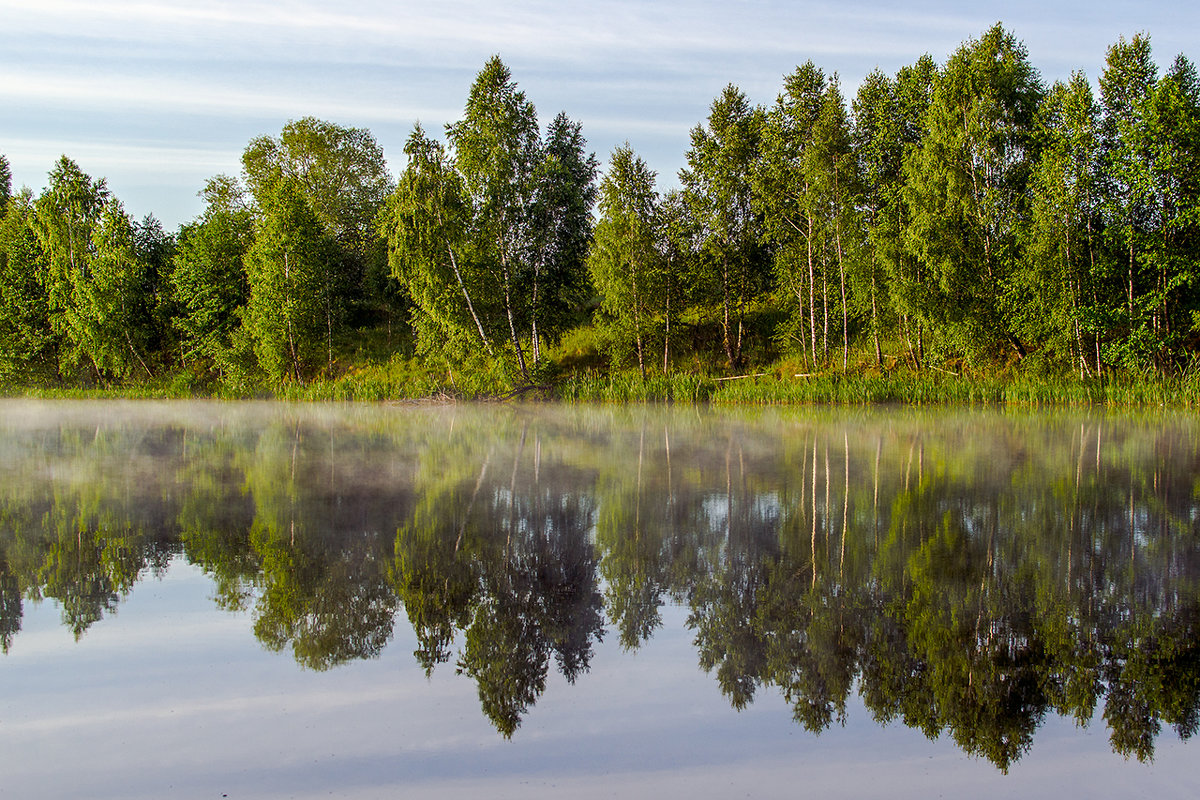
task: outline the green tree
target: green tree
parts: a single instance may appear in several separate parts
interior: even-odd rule
[[[109,199],[92,234],[92,257],[87,280],[74,280],[72,313],[70,317],[72,340],[102,373],[106,372],[120,378],[129,378],[135,373],[152,374],[147,359],[155,340],[155,327],[151,310],[152,302],[146,295],[149,266],[138,251],[135,226],[117,199]]]
[[[103,179],[94,181],[81,170],[75,162],[63,156],[50,171],[48,188],[35,201],[35,223],[39,241],[48,261],[45,285],[50,313],[51,329],[63,342],[58,350],[63,371],[70,371],[82,365],[89,356],[84,348],[79,331],[84,325],[76,287],[86,285],[90,280],[91,261],[94,255],[93,232],[110,195]],[[100,368],[92,362],[98,376]]]
[[[848,368],[850,324],[847,274],[849,266],[858,260],[860,253],[860,226],[857,208],[861,191],[861,181],[852,147],[852,134],[838,80],[835,74],[822,95],[819,114],[813,129],[811,146],[805,150],[805,168],[818,208],[822,227],[825,232],[826,273],[832,275],[836,271],[841,314],[842,362],[844,370]],[[828,314],[826,310],[825,347],[829,345]],[[828,310],[829,302],[822,304]]]
[[[888,293],[893,307],[899,316],[900,327],[910,359],[918,368],[924,363],[926,327],[922,320],[921,309],[929,306],[930,280],[928,268],[905,245],[914,217],[909,194],[904,188],[908,179],[908,165],[918,151],[927,132],[926,117],[933,100],[934,89],[939,79],[939,71],[931,56],[925,55],[912,65],[900,68],[895,79],[898,110],[899,148],[901,171],[890,198],[889,213],[885,215],[883,228],[876,232],[875,242],[889,275]]]
[[[143,278],[141,312],[145,314],[150,335],[149,347],[151,353],[169,363],[178,363],[176,359],[178,341],[171,320],[177,316],[177,306],[171,284],[171,275],[174,255],[177,245],[176,237],[165,230],[159,220],[153,214],[149,214],[133,224],[134,246],[137,256],[146,266]]]
[[[765,288],[767,262],[762,242],[762,222],[752,206],[751,177],[760,154],[764,115],[761,109],[751,107],[744,94],[730,84],[712,104],[707,122],[692,129],[690,147],[686,154],[687,167],[680,172],[680,179],[690,212],[701,228],[702,243],[698,266],[707,301],[718,306],[723,346],[728,366],[735,367],[742,363],[746,319],[750,305]]]
[[[278,138],[261,136],[251,140],[244,152],[242,160],[248,187],[259,206],[271,192],[271,187],[281,176],[293,179],[300,194],[306,199],[325,231],[339,246],[342,258],[330,265],[331,299],[341,303],[360,301],[362,297],[364,277],[385,259],[383,243],[378,233],[376,218],[393,187],[382,150],[371,133],[366,129],[345,127],[311,117],[287,122]]]
[[[626,144],[614,150],[608,171],[600,185],[599,209],[600,217],[596,227],[594,244],[588,259],[588,266],[593,282],[601,296],[601,307],[627,336],[632,334],[639,370],[643,377],[646,373],[645,342],[647,330],[661,300],[662,264],[657,248],[658,194],[655,188],[655,174]]]
[[[472,209],[461,178],[440,143],[428,138],[418,124],[404,145],[408,164],[382,216],[389,247],[389,262],[392,274],[404,286],[413,303],[413,320],[419,348],[428,354],[437,350],[462,353],[480,344],[489,356],[495,352],[485,319],[490,323],[487,285],[473,263],[470,242]]]
[[[8,200],[7,212],[0,220],[0,383],[45,383],[57,378],[56,338],[50,326],[50,310],[44,284],[48,263],[36,232],[35,210],[31,193],[27,189]]]
[[[927,272],[931,291],[919,309],[922,319],[937,333],[946,356],[963,355],[970,361],[997,354],[1007,345],[1024,357],[1026,349],[1010,325],[1011,282],[1020,264],[1018,233],[1025,220],[1028,177],[1035,161],[1034,119],[1043,91],[1036,71],[1029,62],[1025,47],[998,24],[977,40],[968,41],[951,56],[938,80],[926,119],[927,132],[907,163],[905,197],[913,212],[905,243]]]
[[[578,311],[586,302],[589,289],[586,261],[592,233],[591,211],[597,195],[595,182],[598,166],[595,157],[587,152],[580,125],[561,112],[553,120],[546,133],[542,156],[536,175],[536,199],[532,208],[534,233],[533,250],[529,257],[531,271],[530,302],[530,334],[533,359],[539,361],[541,336],[555,337],[578,317]]]
[[[1055,83],[1043,102],[1038,116],[1041,155],[1031,179],[1030,222],[1027,231],[1027,268],[1018,273],[1017,284],[1024,301],[1013,310],[1023,339],[1037,343],[1045,352],[1044,358],[1077,364],[1081,376],[1102,370],[1098,321],[1099,307],[1102,249],[1100,207],[1100,114],[1086,77],[1077,72],[1068,83]]]
[[[410,160],[383,218],[392,274],[408,288],[414,302],[418,344],[427,351],[439,349],[459,359],[477,342],[489,353],[508,352],[522,378],[529,380],[526,341],[534,361],[540,359],[543,338],[558,334],[571,322],[587,297],[586,252],[591,233],[590,211],[595,195],[596,162],[586,149],[579,125],[560,113],[550,125],[543,144],[534,107],[517,88],[506,65],[497,56],[488,60],[470,89],[462,120],[447,126],[447,148],[428,138],[418,125],[405,147]]]
[[[920,363],[921,340],[920,325],[915,324],[915,337],[906,322],[911,317],[916,295],[924,288],[919,267],[903,246],[904,231],[911,219],[903,195],[905,158],[917,147],[924,133],[924,117],[930,102],[938,67],[927,54],[910,66],[902,67],[893,79],[876,70],[866,76],[853,102],[853,150],[860,164],[862,225],[866,235],[863,253],[857,261],[854,276],[861,308],[869,320],[877,364],[883,365],[882,334],[889,329],[908,342],[908,352],[915,365]]]
[[[332,371],[334,359],[334,340],[347,322],[365,318],[364,314],[383,314],[390,318],[399,301],[385,277],[386,245],[378,231],[377,217],[393,187],[383,154],[372,134],[365,129],[349,128],[311,117],[288,121],[278,137],[261,136],[251,140],[242,154],[243,171],[257,214],[265,214],[279,180],[287,180],[306,201],[333,250],[333,257],[323,258],[318,266],[325,326],[326,361]],[[379,292],[368,297],[368,290]]]
[[[898,210],[904,148],[901,131],[897,83],[876,68],[862,82],[853,102],[853,119],[854,153],[858,159],[862,185],[861,205],[867,242],[857,273],[862,285],[860,291],[869,303],[871,335],[877,364],[883,365],[881,334],[890,309],[886,293],[888,281],[888,249],[898,238],[891,229],[898,226]]]
[[[813,147],[814,130],[822,113],[822,99],[827,87],[826,75],[809,60],[784,79],[784,89],[766,116],[762,139],[762,158],[755,164],[753,202],[763,220],[764,233],[771,243],[778,302],[791,318],[777,336],[809,356],[814,366],[818,359],[818,302],[827,299],[824,292],[818,299],[818,286],[824,277],[822,222],[821,210],[812,182],[817,159],[806,156]]]
[[[199,219],[181,228],[170,277],[174,300],[179,310],[172,322],[183,335],[182,348],[184,363],[199,361],[220,371],[236,330],[241,323],[239,312],[247,304],[249,293],[244,260],[253,240],[253,218],[235,179],[220,175],[210,181],[201,195],[209,202]]]
[[[849,363],[849,321],[848,266],[856,255],[854,211],[859,190],[858,167],[853,156],[851,132],[837,78],[828,79],[810,60],[785,79],[784,90],[767,116],[763,136],[762,155],[754,174],[754,204],[763,218],[766,235],[772,246],[776,286],[780,289],[780,300],[791,316],[776,336],[806,354],[814,365],[829,355],[831,318],[840,304],[844,369]],[[830,299],[831,284],[840,301]]]
[[[338,256],[338,250],[321,225],[294,179],[280,178],[267,192],[263,200],[254,241],[245,258],[250,293],[243,321],[260,364],[271,379],[301,381],[312,374],[320,359],[320,341],[329,335],[329,284],[325,278]]]
[[[1105,229],[1114,261],[1113,277],[1121,288],[1122,303],[1109,303],[1109,315],[1116,337],[1109,345],[1110,358],[1126,366],[1139,366],[1149,358],[1154,347],[1151,337],[1152,324],[1141,300],[1145,293],[1146,278],[1143,274],[1143,255],[1148,248],[1156,205],[1151,174],[1153,154],[1148,134],[1149,107],[1157,75],[1148,37],[1138,34],[1128,41],[1122,36],[1108,51],[1105,68],[1100,77],[1101,100],[1104,112],[1102,132]]]
[[[0,153],[0,218],[2,218],[7,212],[12,195],[12,185],[11,168],[7,157]]]
[[[527,287],[531,270],[528,260],[534,241],[533,215],[542,149],[535,107],[511,78],[511,73],[497,55],[492,57],[480,72],[470,90],[462,119],[447,126],[447,138],[472,211],[472,260],[486,280],[485,291],[492,292],[500,299],[503,321],[521,376],[529,378],[521,331],[529,315]]]
[[[1155,201],[1155,235],[1145,259],[1145,268],[1151,283],[1146,304],[1156,345],[1155,364],[1160,371],[1171,370],[1178,362],[1182,343],[1194,332],[1196,315],[1200,308],[1200,269],[1197,265],[1200,258],[1200,120],[1200,85],[1194,64],[1180,55],[1156,84],[1148,111],[1147,126],[1153,157],[1150,173]]]
[[[669,373],[671,366],[672,323],[678,318],[692,293],[687,276],[693,269],[696,252],[697,226],[689,213],[688,206],[681,191],[673,188],[658,204],[658,218],[655,227],[658,233],[657,247],[661,258],[662,280],[658,283],[662,307],[663,375]]]

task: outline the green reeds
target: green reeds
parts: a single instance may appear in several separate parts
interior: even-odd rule
[[[665,375],[653,374],[644,377],[635,372],[622,371],[606,373],[593,372],[575,373],[564,377],[554,386],[554,396],[559,400],[578,403],[704,403],[711,398],[716,386],[714,380],[706,376],[683,373]]]

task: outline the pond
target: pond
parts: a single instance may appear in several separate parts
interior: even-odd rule
[[[0,401],[0,797],[470,797],[751,796],[1200,796],[1194,735],[1200,714],[1200,424],[1192,415],[939,409],[719,410],[715,408]]]

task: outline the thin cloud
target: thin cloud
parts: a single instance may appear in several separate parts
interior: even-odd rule
[[[94,74],[84,77],[33,72],[9,71],[1,75],[0,101],[16,101],[45,106],[67,101],[74,108],[104,109],[121,108],[152,108],[159,111],[233,114],[257,117],[280,115],[304,116],[310,114],[328,115],[337,118],[368,118],[374,120],[403,122],[422,117],[450,117],[457,112],[448,108],[414,107],[383,102],[383,98],[373,97],[366,101],[315,95],[310,92],[291,94],[265,88],[257,91],[217,84],[191,83],[165,78],[119,74]]]
[[[1102,69],[1105,51],[1118,35],[1150,30],[1161,63],[1188,45],[1200,12],[1173,2],[1146,2],[1129,10],[1017,0],[964,6],[941,0],[908,3],[702,0],[698,2],[603,0],[585,4],[522,0],[499,4],[477,0],[370,0],[332,5],[314,0],[195,0],[185,3],[0,0],[0,105],[0,152],[6,148],[17,180],[25,176],[12,147],[13,137],[84,143],[94,139],[157,148],[158,156],[139,162],[142,179],[151,164],[162,172],[146,183],[194,192],[196,166],[205,159],[186,148],[205,148],[204,136],[230,147],[246,134],[275,133],[287,119],[311,115],[372,130],[395,164],[404,160],[398,150],[413,121],[420,119],[432,133],[459,117],[471,80],[488,56],[499,52],[545,119],[561,109],[582,123],[592,147],[602,154],[629,138],[662,175],[671,174],[688,148],[688,130],[705,117],[711,100],[727,82],[740,86],[752,102],[770,104],[794,66],[811,58],[828,73],[839,72],[847,100],[873,67],[890,73],[927,52],[939,61],[999,19],[1022,40],[1047,83],[1081,69],[1094,79]],[[110,185],[120,184],[119,171],[140,168],[123,157],[111,159]],[[168,164],[171,136],[185,135],[178,166]],[[147,195],[139,204],[160,207],[170,203]]]

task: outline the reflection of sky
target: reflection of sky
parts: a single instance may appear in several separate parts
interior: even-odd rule
[[[12,160],[16,184],[39,190],[54,160],[65,151],[93,176],[103,176],[136,217],[153,211],[172,229],[201,210],[195,194],[210,175],[239,170],[239,153],[253,135],[277,134],[287,119],[310,115],[373,131],[398,172],[405,138],[417,118],[433,133],[460,115],[469,83],[489,55],[500,52],[546,121],[561,109],[584,124],[584,133],[602,160],[625,139],[672,185],[688,144],[688,130],[706,115],[709,103],[731,81],[757,103],[771,103],[785,75],[807,59],[841,75],[848,96],[876,65],[890,73],[928,51],[941,63],[959,44],[1000,20],[1027,44],[1033,63],[1052,81],[1081,68],[1094,79],[1102,68],[1106,48],[1121,35],[1150,32],[1160,64],[1193,47],[1200,11],[1195,4],[1149,0],[1140,3],[923,1],[903,3],[760,0],[749,1],[605,0],[589,3],[369,0],[333,4],[314,0],[198,0],[152,3],[135,0],[0,0],[0,150]]]
[[[823,797],[1186,797],[1200,792],[1193,754],[1168,730],[1158,739],[1153,766],[1112,755],[1102,719],[1081,733],[1069,722],[1050,717],[1038,732],[1033,749],[1004,776],[986,761],[964,757],[948,740],[933,742],[898,723],[880,729],[853,699],[846,724],[814,737],[792,722],[786,705],[775,692],[765,692],[743,712],[732,712],[712,677],[698,669],[683,609],[664,608],[664,629],[635,654],[623,654],[614,633],[598,646],[591,670],[571,686],[556,674],[511,741],[502,740],[482,715],[472,682],[443,664],[428,682],[411,655],[416,643],[402,614],[383,657],[317,674],[299,669],[287,653],[266,653],[252,636],[250,615],[225,613],[213,607],[209,579],[176,560],[164,579],[140,582],[116,614],[94,625],[77,644],[59,622],[54,603],[27,604],[23,630],[0,663],[0,750],[4,755],[2,796],[51,798],[272,797],[596,797],[687,796],[697,798],[808,796]]]

